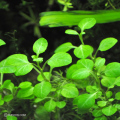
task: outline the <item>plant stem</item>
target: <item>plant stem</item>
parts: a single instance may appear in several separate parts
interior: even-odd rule
[[[0,83],[1,87],[3,83],[3,73],[1,73]]]
[[[79,38],[82,44],[83,46],[84,44],[82,36],[82,31],[79,35]]]
[[[98,48],[94,56],[94,61],[96,58],[96,56],[99,50],[99,48]]]

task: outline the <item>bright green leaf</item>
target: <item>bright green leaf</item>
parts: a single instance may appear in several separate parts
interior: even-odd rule
[[[77,106],[78,104],[78,109],[81,111],[85,111],[90,109],[95,103],[95,97],[96,93],[92,94],[84,94],[80,95],[78,101]]]
[[[111,62],[113,63],[110,63],[106,66],[105,71],[104,71],[106,76],[111,77],[119,77],[120,75],[120,63],[115,62]]]
[[[17,94],[17,97],[22,99],[23,97],[23,99],[32,95],[33,95],[33,91],[34,87],[30,86],[32,87],[24,88],[20,89]]]
[[[12,66],[15,66],[16,68],[15,75],[17,76],[24,75],[28,73],[33,69],[33,65],[29,62],[26,55],[22,54],[14,54],[10,56],[7,58],[7,63]]]
[[[48,43],[46,39],[44,38],[39,38],[38,41],[37,39],[33,45],[33,51],[37,54],[35,55],[39,56],[39,54],[43,53],[43,51],[44,53],[47,48],[48,44]]]
[[[102,67],[105,63],[105,58],[98,57],[97,59],[96,57],[95,63],[95,67],[98,69]]]
[[[90,70],[86,68],[82,68],[75,70],[72,74],[72,79],[82,79],[87,78],[90,74]]]
[[[17,117],[13,116],[9,116],[8,114],[7,119],[8,120],[17,120]]]
[[[0,46],[5,45],[6,44],[1,38],[0,41]]]
[[[98,88],[96,86],[92,86],[90,85],[86,87],[86,91],[90,93],[94,93],[98,91]]]
[[[108,101],[98,101],[97,103],[99,107],[102,107],[106,106],[107,102]]]
[[[110,98],[112,96],[112,92],[111,91],[107,91],[106,94],[107,98]]]
[[[11,94],[9,95],[4,96],[4,98],[3,98],[5,102],[8,102],[12,100],[13,99],[13,95]]]
[[[70,84],[66,84],[68,85],[63,86],[63,88],[61,92],[62,96],[66,97],[67,98],[72,98],[77,97],[79,93],[78,89],[74,86]]]
[[[104,77],[101,81],[102,85],[109,88],[113,88],[115,84],[116,78],[108,77]]]
[[[110,49],[111,48],[116,44],[118,40],[114,38],[110,37],[108,38],[106,38],[102,40],[100,44],[98,49],[101,51],[105,51]]]
[[[106,120],[108,119],[104,116],[101,116],[94,119],[95,120]]]
[[[81,31],[84,31],[85,29],[89,29],[93,27],[96,23],[96,22],[95,18],[85,18],[81,20],[78,25],[80,27]]]
[[[120,92],[117,92],[115,95],[115,99],[120,100]]]
[[[50,112],[55,109],[56,105],[56,102],[51,99],[51,100],[45,103],[44,106],[47,111]]]
[[[109,116],[113,115],[117,110],[116,108],[111,105],[110,106],[103,108],[102,111],[104,115]]]
[[[7,63],[7,59],[5,59],[1,61],[0,64],[0,73],[14,73],[16,70],[15,66],[13,66]]]
[[[66,103],[65,101],[58,101],[57,103],[56,101],[56,106],[60,108],[61,108],[65,107]]]
[[[47,62],[50,67],[52,67],[52,68],[65,66],[71,63],[72,62],[72,58],[68,53],[60,52],[59,53],[55,53],[48,61],[49,62]]]
[[[68,29],[64,32],[67,34],[75,35],[79,35],[80,34],[76,31],[71,29]]]
[[[102,115],[103,114],[101,109],[99,110],[93,110],[93,112],[92,113],[94,117],[98,117]]]
[[[4,104],[4,100],[0,100],[0,106]]]
[[[115,83],[115,85],[120,86],[120,77],[117,77]]]
[[[74,55],[79,58],[84,58],[82,59],[87,58],[91,53],[92,55],[93,49],[91,46],[87,45],[80,45],[80,46],[74,49]]]
[[[89,59],[82,59],[77,61],[77,65],[78,65],[82,68],[86,68],[92,70],[94,65],[93,61]]]
[[[27,81],[23,82],[21,82],[18,87],[23,88],[27,88],[31,86],[33,84],[31,82]]]
[[[34,94],[35,96],[40,98],[43,99],[44,98],[50,93],[51,89],[51,84],[48,82],[43,81],[43,82],[36,84],[34,88]]]
[[[66,43],[64,43],[58,47],[57,48],[55,51],[55,53],[62,52],[67,52],[71,49],[76,47],[71,44],[73,43],[68,42]]]

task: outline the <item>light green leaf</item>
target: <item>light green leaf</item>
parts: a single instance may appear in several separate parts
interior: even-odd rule
[[[116,109],[120,110],[120,104],[114,104],[113,107],[118,108]]]
[[[39,56],[39,54],[43,53],[43,51],[44,53],[47,48],[48,44],[48,43],[46,39],[44,38],[40,38],[36,41],[35,42],[33,45],[33,51],[37,54],[35,55]]]
[[[71,63],[72,62],[72,58],[68,53],[60,52],[59,53],[55,53],[48,61],[49,62],[47,62],[50,67],[52,67],[52,68],[65,66]]]
[[[13,116],[11,116],[7,115],[7,120],[17,120],[17,117]]]
[[[23,88],[27,88],[31,86],[33,84],[31,82],[27,81],[23,82],[21,82],[18,87]]]
[[[82,59],[87,58],[91,53],[92,55],[93,49],[91,46],[87,45],[80,45],[80,46],[74,49],[74,55],[79,58],[84,58]]]
[[[34,92],[33,90],[35,96],[40,98],[43,99],[44,98],[50,93],[51,89],[51,84],[48,82],[43,81],[43,82],[36,84],[34,88]]]
[[[90,74],[90,70],[86,68],[82,68],[75,70],[72,74],[72,79],[82,79],[87,78]]]
[[[11,91],[12,92],[14,88],[14,84],[10,81],[12,80],[5,80],[2,86],[2,88],[5,88]]]
[[[62,52],[67,52],[71,49],[76,47],[71,44],[73,43],[68,42],[66,43],[64,43],[58,47],[57,48],[55,51],[55,53]]]
[[[67,34],[75,35],[79,35],[80,34],[76,31],[71,29],[68,29],[64,32]]]
[[[75,64],[71,65],[67,70],[66,76],[68,79],[72,79],[72,73],[76,70],[80,68],[79,65]]]
[[[108,77],[103,77],[103,79],[101,81],[102,85],[109,88],[113,88],[115,85],[116,78]]]
[[[104,71],[106,76],[111,77],[119,77],[120,75],[120,63],[115,62],[111,62],[113,63],[110,63],[106,66],[105,71]]]
[[[12,94],[4,96],[3,100],[6,102],[8,102],[12,100],[13,99],[13,95]]]
[[[55,109],[56,105],[56,102],[51,99],[51,100],[45,103],[44,106],[47,111],[50,112]]]
[[[107,98],[110,98],[112,96],[112,92],[111,91],[107,91],[106,94]]]
[[[105,63],[105,58],[98,57],[97,59],[96,57],[95,63],[95,67],[98,69],[102,67]]]
[[[1,38],[0,41],[0,46],[5,45],[6,44]]]
[[[103,108],[102,111],[104,115],[109,116],[114,115],[112,114],[116,113],[117,109],[111,105],[110,106]]]
[[[108,101],[98,101],[97,103],[99,107],[102,107],[106,106],[107,102]]]
[[[99,89],[95,86],[88,85],[86,88],[86,91],[90,93],[94,93],[98,91]]]
[[[24,75],[28,73],[33,69],[33,65],[29,62],[26,55],[22,54],[14,54],[12,55],[7,58],[7,64],[12,65],[10,66],[15,66],[16,68],[15,75],[17,76]]]
[[[94,65],[93,61],[89,59],[82,59],[77,61],[77,65],[79,65],[79,67],[84,68],[86,68],[92,70]]]
[[[33,91],[34,87],[30,86],[32,87],[24,88],[20,89],[17,94],[17,97],[23,99],[32,95],[33,95]]]
[[[0,64],[0,73],[14,73],[16,70],[15,66],[13,66],[7,63],[7,59],[5,59],[1,61]]]
[[[105,51],[110,49],[111,48],[116,44],[118,40],[114,38],[110,37],[108,38],[106,38],[102,40],[100,44],[98,49],[101,51]]]
[[[78,101],[77,106],[78,104],[78,108],[81,112],[84,111],[89,110],[95,103],[95,97],[96,93],[92,94],[84,94],[80,95]]]
[[[108,119],[104,116],[100,116],[102,117],[98,117],[93,120],[106,120]]]
[[[81,20],[78,25],[80,27],[81,31],[84,31],[85,29],[89,29],[93,27],[96,23],[96,22],[95,18],[85,18]]]
[[[93,110],[92,114],[93,114],[94,117],[98,117],[102,115],[103,115],[101,108],[100,110],[95,110],[97,109]]]
[[[120,100],[120,92],[117,92],[115,95],[115,99]]]
[[[115,85],[120,86],[120,77],[117,77],[115,83]]]
[[[43,72],[44,76],[49,80],[50,74],[49,72]],[[43,81],[44,79],[40,73],[37,78],[38,81]]]
[[[64,101],[58,101],[57,103],[56,101],[56,106],[60,108],[64,108],[66,104],[66,102]]]
[[[77,97],[79,93],[77,88],[74,86],[70,84],[65,84],[67,85],[63,86],[63,88],[61,92],[62,96],[66,97],[67,98],[72,98]]]
[[[4,100],[2,100],[2,96],[0,94],[0,106],[4,104]]]

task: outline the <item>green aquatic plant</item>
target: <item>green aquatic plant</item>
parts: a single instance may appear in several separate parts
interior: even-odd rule
[[[30,100],[33,105],[37,107],[34,114],[34,118],[37,120],[41,119],[42,120],[46,120],[44,119],[50,120],[51,118],[55,120],[67,119],[71,119],[74,117],[75,120],[85,120],[85,115],[89,117],[89,119],[93,120],[112,120],[119,119],[120,102],[120,94],[119,89],[115,89],[120,86],[120,63],[116,62],[112,62],[106,65],[105,64],[106,58],[97,57],[97,53],[100,51],[103,52],[108,50],[116,44],[118,40],[112,37],[104,38],[100,43],[94,55],[93,53],[94,49],[92,46],[84,44],[83,35],[86,35],[85,30],[92,28],[96,24],[96,20],[93,18],[85,18],[80,21],[78,27],[82,30],[79,34],[76,30],[68,29],[64,32],[67,34],[74,35],[78,35],[81,42],[80,46],[73,46],[71,42],[64,43],[57,48],[51,58],[49,58],[43,65],[43,57],[40,57],[40,54],[44,53],[48,46],[48,41],[44,38],[38,38],[33,45],[33,50],[35,54],[31,56],[33,60],[33,63],[29,62],[27,56],[23,54],[15,54],[11,55],[2,61],[0,63],[0,71],[1,75],[0,84],[0,109],[1,109],[0,113],[1,117],[4,113],[10,114],[12,110],[7,109],[10,105],[10,101],[21,100]],[[32,82],[26,81],[21,82],[17,87],[11,80],[4,80],[4,74],[9,73],[13,73],[17,76],[25,75],[29,73],[34,68],[39,74],[37,77],[38,83],[34,85]],[[66,74],[67,75],[63,76],[63,72],[56,72],[54,75],[53,72],[54,68],[65,66],[70,65],[66,70]],[[72,64],[72,56],[68,53],[72,48],[74,54],[78,59],[75,64]],[[15,116],[6,115],[7,120],[17,120],[17,117]],[[44,71],[46,65],[49,65],[50,69],[49,71]],[[0,45],[5,45],[5,42],[2,40],[0,40]],[[65,112],[68,111],[68,113]]]

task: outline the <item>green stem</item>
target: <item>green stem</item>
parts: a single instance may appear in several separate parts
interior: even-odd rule
[[[3,83],[3,73],[1,73],[0,83],[1,87]]]
[[[99,48],[98,48],[94,56],[94,61],[96,58],[96,56],[99,50]]]
[[[82,44],[83,46],[84,44],[82,36],[82,31],[79,35],[79,38]]]

